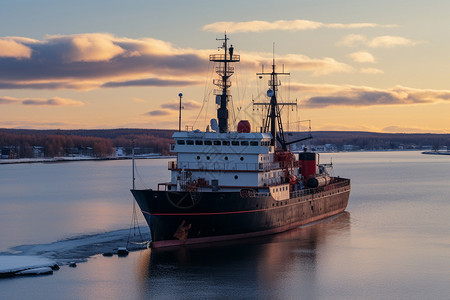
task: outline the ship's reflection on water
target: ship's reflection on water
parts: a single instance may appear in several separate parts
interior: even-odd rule
[[[316,273],[321,259],[333,254],[333,246],[339,247],[343,238],[348,241],[351,224],[350,213],[345,212],[337,216],[320,222],[283,233],[254,239],[209,245],[194,245],[172,249],[153,249],[148,251],[139,264],[139,278],[141,282],[143,296],[159,296],[169,298],[208,298],[222,296],[244,298],[252,298],[256,297],[269,298],[300,297],[304,298],[317,297]]]

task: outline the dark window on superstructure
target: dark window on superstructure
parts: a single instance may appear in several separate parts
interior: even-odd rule
[[[222,141],[222,145],[226,146],[230,145],[230,142],[228,141]]]
[[[177,140],[177,144],[180,145],[184,145],[185,143],[185,141],[183,140]]]
[[[203,145],[203,141],[201,140],[195,140],[195,145]]]
[[[239,146],[239,141],[233,141],[235,140],[231,141],[231,145],[235,146]]]
[[[248,146],[249,142],[248,144],[248,141],[241,141],[241,146]]]
[[[212,141],[210,140],[205,140],[204,143],[206,145],[212,145]]]
[[[186,143],[188,145],[194,145],[194,141],[192,140],[187,140]]]
[[[208,156],[205,158],[208,160],[210,160],[210,157]]]
[[[258,141],[250,141],[250,146],[258,146]]]
[[[214,145],[221,145],[221,141],[218,140],[214,140],[213,144],[214,142]]]
[[[200,160],[200,156],[197,156],[197,160]]]

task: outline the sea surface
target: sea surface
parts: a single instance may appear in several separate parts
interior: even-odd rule
[[[352,179],[352,189],[348,208],[343,214],[281,234],[235,242],[204,246],[195,246],[173,250],[149,249],[133,252],[127,257],[88,256],[126,244],[132,219],[133,200],[130,191],[131,183],[131,161],[99,161],[0,165],[0,252],[12,254],[39,254],[61,260],[74,258],[81,261],[75,269],[65,265],[53,275],[0,279],[0,299],[7,299],[287,299],[450,299],[450,156],[424,155],[419,152],[367,152],[320,154],[321,162],[333,162],[335,175]],[[158,182],[168,182],[167,159],[137,160],[136,186],[140,188],[155,188]],[[149,238],[143,218],[138,214],[144,237]]]

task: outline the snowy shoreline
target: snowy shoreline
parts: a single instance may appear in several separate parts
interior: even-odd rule
[[[0,159],[0,164],[11,164],[34,163],[57,163],[64,162],[87,161],[96,161],[119,160],[129,160],[133,158],[130,156],[125,156],[121,157],[103,157],[99,158],[87,157],[65,157],[43,158],[33,158],[11,159]],[[164,156],[157,154],[153,155],[135,156],[135,159],[157,159],[174,158],[174,156]]]

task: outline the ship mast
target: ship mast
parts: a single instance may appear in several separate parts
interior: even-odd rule
[[[290,102],[278,103],[277,99],[278,87],[282,84],[278,79],[278,75],[290,75],[290,73],[280,72],[276,71],[275,57],[273,57],[272,72],[266,72],[257,73],[257,75],[262,76],[270,76],[269,85],[269,89],[267,92],[267,96],[271,98],[269,104],[265,103],[257,103],[253,102],[253,105],[260,105],[267,106],[267,112],[265,120],[264,119],[263,131],[268,133],[270,125],[270,132],[272,136],[271,145],[275,147],[277,139],[281,145],[283,150],[286,152],[288,143],[285,140],[282,121],[281,119],[280,106],[285,106],[283,105],[292,106],[297,105],[297,102]]]
[[[226,33],[223,39],[216,39],[224,42],[218,50],[223,49],[225,54],[216,54],[210,55],[209,60],[215,62],[219,62],[219,66],[216,67],[215,71],[220,77],[220,79],[216,79],[212,82],[221,89],[213,91],[216,96],[216,104],[220,106],[217,111],[218,125],[220,133],[224,133],[228,132],[228,111],[227,104],[231,96],[229,93],[229,89],[231,85],[229,79],[234,73],[234,68],[229,65],[230,63],[239,62],[241,56],[233,54],[234,49],[232,45],[228,48],[228,39]]]

